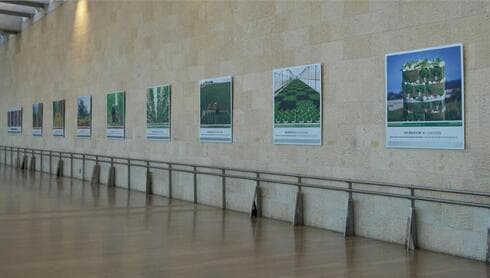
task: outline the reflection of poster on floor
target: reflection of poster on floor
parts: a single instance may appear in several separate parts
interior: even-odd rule
[[[125,91],[118,91],[107,94],[107,125],[106,134],[108,138],[125,138]]]
[[[23,110],[22,107],[15,107],[9,109],[7,114],[8,132],[9,133],[21,133],[22,131],[23,114]]]
[[[232,143],[232,79],[231,75],[226,77],[222,77],[204,80],[200,80],[200,142],[207,142]]]
[[[65,100],[60,100],[56,101],[53,101],[53,136],[64,136],[65,122]]]
[[[273,71],[273,109],[274,113],[273,118],[274,123],[273,128],[273,144],[280,144],[321,145],[322,139],[322,102],[321,73],[321,64],[308,65],[278,69]]]
[[[422,148],[445,149],[464,149],[464,91],[463,68],[463,44],[457,44],[390,54],[386,55],[386,82],[385,86],[386,96],[386,146],[396,148]]]
[[[43,122],[43,103],[37,103],[33,104],[33,116],[32,135],[35,136],[42,136]]]
[[[92,111],[91,110],[92,100],[91,96],[79,96],[77,99],[77,129],[76,133],[77,137],[83,137],[87,138],[91,136]]]
[[[160,86],[151,87],[147,89],[147,115],[146,138],[150,139],[161,140],[170,140],[170,85],[162,85]]]

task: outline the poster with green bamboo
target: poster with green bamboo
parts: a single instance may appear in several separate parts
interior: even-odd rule
[[[59,100],[57,101],[53,101],[53,126],[52,133],[53,131],[53,136],[64,136],[65,122],[65,100]]]
[[[42,136],[43,124],[43,103],[34,103],[32,109],[33,113],[32,130],[32,135],[35,136]]]
[[[107,107],[106,105],[107,113],[107,123],[106,134],[108,138],[125,138],[125,91],[115,91],[107,94]]]
[[[322,141],[322,103],[321,64],[306,65],[277,69],[273,71],[273,143],[280,144],[320,145]]]
[[[200,81],[200,142],[232,143],[232,76],[227,76],[225,77],[221,77],[203,80]]]
[[[170,138],[170,85],[166,84],[163,85],[151,87],[147,89],[147,108],[146,112],[147,116],[146,135],[146,138],[156,140],[169,140]]]
[[[92,112],[91,108],[92,108],[92,96],[79,96],[77,99],[77,129],[76,133],[77,137],[91,137]]]

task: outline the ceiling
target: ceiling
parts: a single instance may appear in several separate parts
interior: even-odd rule
[[[9,38],[18,34],[21,32],[31,24],[35,22],[64,2],[66,0],[43,0],[21,1],[6,1],[0,0],[0,44],[4,43]]]

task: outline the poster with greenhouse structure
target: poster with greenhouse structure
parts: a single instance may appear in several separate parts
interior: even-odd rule
[[[200,142],[232,143],[232,76],[227,76],[225,77],[221,77],[203,80],[200,81]]]
[[[321,64],[306,65],[273,70],[273,144],[279,144],[318,145],[322,144],[322,111]]]
[[[8,133],[21,133],[22,131],[23,114],[23,110],[22,107],[15,107],[8,109],[7,116],[7,121]]]
[[[33,111],[32,109],[33,114],[32,135],[35,136],[42,136],[43,126],[43,103],[37,103],[33,104]]]
[[[53,131],[53,136],[64,136],[65,126],[65,100],[59,100],[57,101],[53,101],[53,126],[52,133]]]
[[[116,91],[107,94],[107,121],[106,136],[109,138],[125,138],[125,91]]]
[[[158,140],[170,140],[170,85],[165,84],[165,85],[151,87],[147,89],[147,114],[146,137],[147,139]]]
[[[443,149],[464,149],[464,95],[463,60],[463,44],[454,44],[431,48],[388,54],[385,61],[386,73],[385,83],[386,103],[386,146],[393,148],[420,148]]]
[[[92,96],[79,96],[77,99],[77,128],[76,133],[77,137],[86,138],[92,137],[91,136],[92,113],[91,107],[92,109]]]

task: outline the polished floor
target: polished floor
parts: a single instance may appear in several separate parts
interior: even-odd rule
[[[402,246],[358,237],[344,239],[341,234],[308,227],[293,227],[288,223],[267,219],[250,219],[248,215],[154,196],[150,200],[142,193],[91,185],[78,180],[62,179],[39,173],[26,173],[1,165],[0,170],[0,277],[231,277],[467,277],[489,277],[490,269],[483,263],[420,250],[412,254],[405,252]]]

